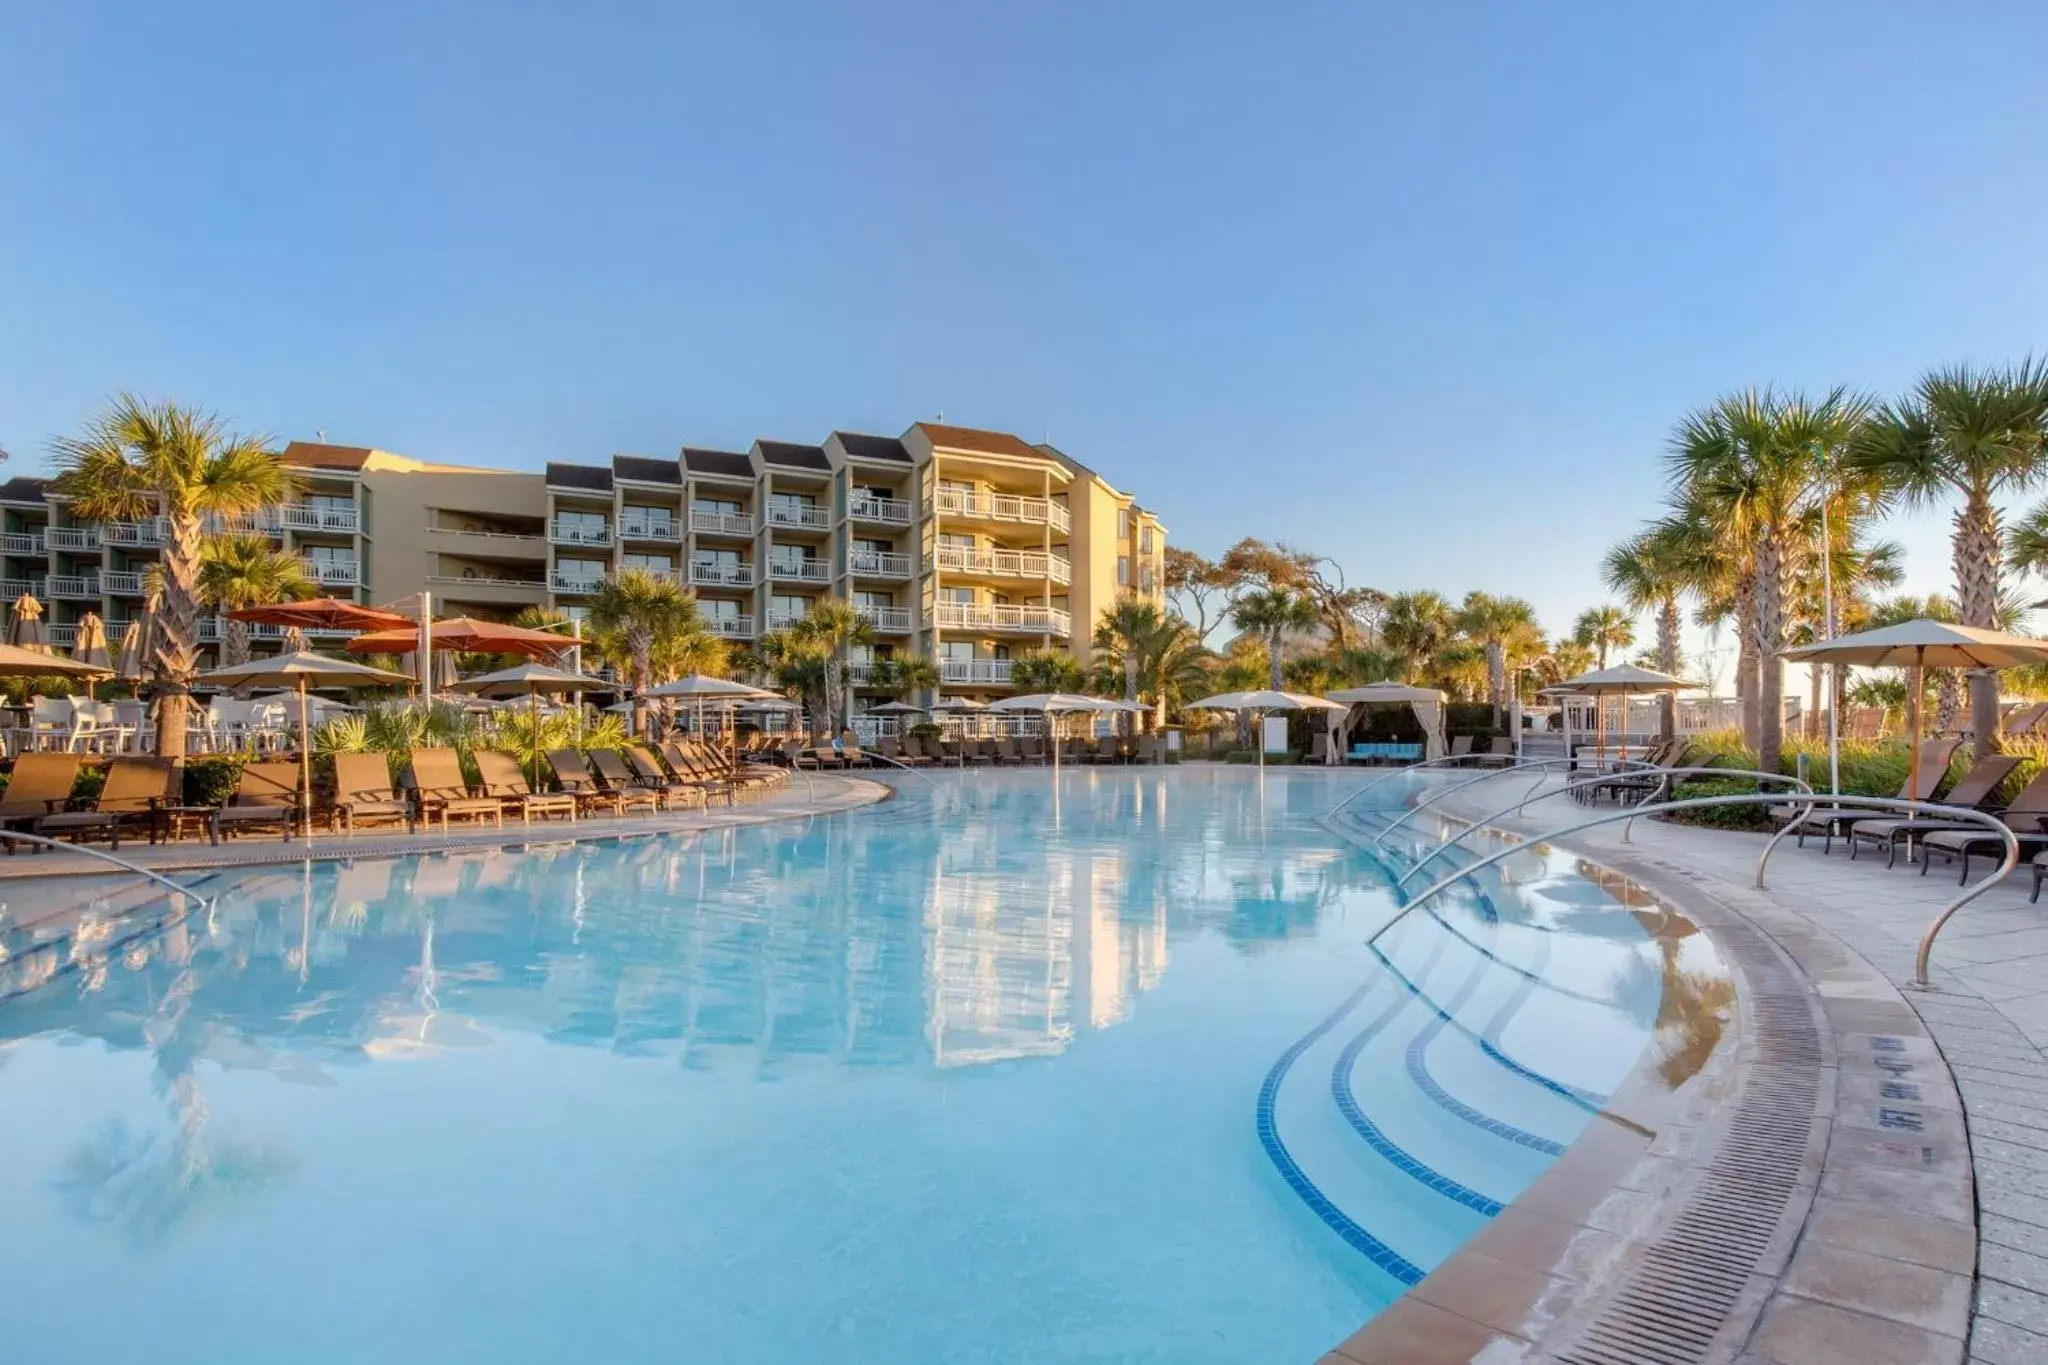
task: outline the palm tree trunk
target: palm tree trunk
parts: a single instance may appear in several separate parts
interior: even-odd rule
[[[157,755],[179,761],[186,756],[190,691],[198,666],[198,611],[196,587],[204,532],[198,517],[186,511],[166,516],[166,543],[161,556],[162,601],[160,622],[161,634],[156,663],[158,706]]]
[[[1952,669],[1934,669],[1934,682],[1936,693],[1936,708],[1935,727],[1937,731],[1946,731],[1954,729],[1962,706],[1962,689],[1960,680],[1963,675]]]
[[[628,646],[630,655],[633,692],[631,715],[631,731],[636,738],[644,738],[646,734],[647,707],[644,695],[652,670],[651,658],[652,644],[651,633],[635,630],[629,636]]]
[[[1761,682],[1757,647],[1755,574],[1751,573],[1737,587],[1737,631],[1738,647],[1735,683],[1744,744],[1755,751],[1760,745],[1761,726],[1758,696]]]
[[[1809,664],[1809,711],[1803,728],[1808,739],[1817,739],[1822,733],[1821,716],[1823,701],[1823,664]]]
[[[1952,548],[1959,609],[1964,625],[1986,629],[1995,628],[2002,571],[2001,518],[1986,489],[1972,488],[1955,516]],[[1970,673],[1971,714],[1975,757],[1981,760],[1997,749],[1999,718],[1997,672],[1983,670]]]
[[[1494,729],[1499,732],[1504,722],[1504,700],[1506,688],[1506,664],[1504,644],[1498,640],[1490,640],[1484,645],[1488,679],[1488,699],[1491,710]]]
[[[1270,684],[1271,689],[1277,691],[1282,690],[1282,653],[1283,635],[1281,631],[1274,630],[1268,640]]]
[[[1779,770],[1783,744],[1783,660],[1781,656],[1784,636],[1784,552],[1775,529],[1768,529],[1757,539],[1755,607],[1756,649],[1759,664],[1758,707],[1758,770],[1772,774]]]
[[[1676,674],[1679,621],[1678,605],[1675,597],[1666,597],[1660,605],[1656,620],[1658,669],[1668,675]],[[1659,739],[1668,742],[1676,736],[1676,694],[1667,692],[1661,695],[1659,706]]]
[[[1139,693],[1139,662],[1134,641],[1126,641],[1124,647],[1123,669],[1125,689],[1124,700],[1136,703]]]
[[[222,644],[223,661],[224,667],[248,663],[251,656],[249,629],[248,623],[227,617]]]

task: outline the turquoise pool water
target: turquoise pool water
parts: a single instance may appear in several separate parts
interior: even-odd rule
[[[1525,855],[1501,878],[1397,922],[1389,865],[1316,821],[1361,779],[1312,773],[1097,768],[1063,775],[986,771],[904,783],[898,800],[848,815],[693,836],[239,872],[209,881],[214,908],[156,929],[144,914],[96,926],[107,960],[15,931],[0,944],[0,1277],[16,1306],[4,1331],[8,1362],[722,1362],[1309,1361],[1354,1330],[1540,1172],[1651,1045],[1676,1052],[1666,985],[1705,965],[1562,861]],[[1356,833],[1382,817],[1365,804],[1344,815]]]

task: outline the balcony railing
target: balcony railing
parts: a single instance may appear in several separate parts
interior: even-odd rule
[[[102,543],[110,545],[148,547],[160,547],[167,543],[167,525],[160,519],[142,522],[115,522],[103,524],[99,529]]]
[[[914,627],[913,614],[908,608],[890,607],[858,606],[856,612],[868,621],[874,630],[887,633],[909,633]]]
[[[982,520],[1041,525],[1050,524],[1055,530],[1068,531],[1071,525],[1070,513],[1061,504],[1041,498],[1004,494],[968,493],[956,490],[938,489],[935,495],[935,506],[938,513]]]
[[[751,587],[754,582],[753,565],[744,563],[730,564],[714,562],[694,562],[690,565],[689,578],[692,584],[727,587]]]
[[[799,560],[783,559],[771,559],[769,567],[771,580],[826,583],[831,581],[831,569],[828,561],[817,558]]]
[[[282,519],[276,508],[265,512],[227,517],[210,516],[202,522],[206,530],[213,533],[277,536],[282,535]]]
[[[914,519],[914,506],[908,501],[857,496],[850,501],[850,514],[853,520],[898,525],[909,525]]]
[[[961,660],[943,659],[939,664],[942,683],[967,684],[1007,684],[1011,681],[1012,660]]]
[[[693,531],[700,533],[733,536],[751,536],[754,531],[754,522],[750,513],[728,513],[693,509],[690,514],[690,524]]]
[[[728,616],[714,616],[706,618],[706,625],[711,632],[723,636],[735,638],[752,638],[755,634],[755,620],[751,614]]]
[[[540,579],[513,578],[471,573],[457,574],[428,574],[426,581],[432,584],[504,589],[510,588],[538,590],[546,589],[547,584]]]
[[[99,575],[78,576],[64,575],[52,575],[45,579],[47,595],[55,598],[78,599],[98,599],[102,596]]]
[[[856,661],[846,664],[846,674],[849,682],[857,686],[865,686],[870,684],[874,675],[875,661]]]
[[[771,505],[767,508],[769,525],[818,530],[828,529],[830,525],[830,512],[823,507],[800,505]]]
[[[19,555],[41,555],[47,552],[42,535],[38,531],[29,533],[8,533],[0,534],[0,553]]]
[[[619,523],[619,534],[622,539],[647,540],[673,543],[681,540],[680,524],[673,518],[622,517]]]
[[[588,595],[599,591],[605,580],[602,576],[570,575],[555,573],[550,576],[549,582],[553,591],[559,593]]]
[[[805,619],[807,612],[802,610],[795,610],[787,608],[771,608],[766,618],[769,629],[774,630],[793,626]]]
[[[278,509],[284,527],[297,531],[352,533],[359,528],[359,514],[355,508],[330,508],[309,504],[287,504]]]
[[[302,559],[301,563],[306,573],[319,584],[333,586],[354,586],[360,582],[360,564],[353,560]]]
[[[907,554],[861,550],[854,550],[849,557],[851,571],[855,574],[903,578],[909,577],[913,568],[913,558]]]
[[[54,526],[46,528],[45,538],[49,548],[64,550],[89,550],[98,549],[101,543],[99,526],[87,526],[61,527]]]
[[[75,647],[79,627],[74,624],[49,624],[45,628],[48,643],[54,647],[67,648]]]
[[[491,541],[527,542],[544,539],[544,532],[538,529],[527,531],[485,530],[455,525],[437,525],[430,525],[427,529],[431,534],[452,536]],[[504,546],[508,550],[518,547]]]
[[[100,576],[100,582],[106,594],[130,596],[139,596],[143,594],[143,576],[140,572],[117,571],[105,571]]]
[[[31,580],[0,580],[0,606],[10,606],[23,595],[28,594],[39,596],[47,595],[43,581],[39,578]]]
[[[932,563],[937,570],[1001,577],[1044,579],[1063,585],[1071,583],[1071,564],[1066,558],[1038,551],[984,550],[942,545],[934,548]]]
[[[610,546],[613,542],[611,527],[592,527],[554,523],[549,526],[548,537],[551,542],[560,545],[587,546]]]
[[[934,624],[942,628],[978,629],[1064,635],[1071,634],[1071,615],[1067,611],[1037,606],[950,603],[942,602],[934,606]]]

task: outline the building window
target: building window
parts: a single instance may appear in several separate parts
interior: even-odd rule
[[[693,551],[693,564],[709,568],[737,568],[741,562],[739,552],[733,549],[699,548]]]
[[[711,515],[734,516],[743,515],[741,505],[736,499],[700,497],[692,501],[692,511]]]
[[[942,641],[940,647],[942,660],[956,662],[972,662],[975,657],[975,647],[971,641]]]
[[[674,571],[674,562],[669,555],[628,553],[622,556],[622,567],[643,569],[661,576],[672,576]]]
[[[940,590],[938,600],[945,603],[971,606],[975,604],[975,590],[970,587],[947,587]]]
[[[1142,527],[1140,548],[1142,553],[1149,555],[1153,552],[1153,528],[1149,525]]]
[[[803,617],[808,611],[811,599],[795,595],[776,594],[771,596],[771,612],[778,618],[786,617],[793,619]]]
[[[977,492],[977,485],[970,481],[964,481],[952,479],[941,479],[937,486],[940,491],[971,497]]]
[[[1127,540],[1130,535],[1130,513],[1128,508],[1120,508],[1118,512],[1116,538],[1120,540]]]
[[[740,601],[728,599],[701,599],[698,604],[700,611],[706,619],[713,622],[737,620],[742,614]]]
[[[673,533],[675,523],[673,510],[665,506],[629,505],[624,508],[623,515],[626,522],[641,531],[657,531],[665,533]]]
[[[351,495],[314,494],[306,497],[305,504],[316,513],[323,524],[335,524],[337,520],[345,520],[347,516],[338,514],[354,515],[355,509],[355,500]]]
[[[555,514],[555,525],[565,531],[602,533],[606,528],[606,519],[603,513],[584,511],[557,510]]]
[[[556,561],[556,573],[560,578],[587,584],[601,583],[606,576],[609,566],[605,561],[563,558]]]
[[[938,539],[941,546],[966,550],[972,550],[976,548],[976,538],[973,534],[953,533],[940,533]]]
[[[777,568],[801,570],[805,565],[815,562],[817,558],[813,547],[776,544],[771,547],[771,564]]]
[[[883,591],[856,590],[854,594],[854,603],[857,607],[870,608],[891,608],[895,605],[893,592]]]
[[[770,504],[773,509],[791,511],[812,509],[817,505],[814,497],[807,493],[794,493],[776,492],[770,494]]]
[[[316,564],[335,564],[352,565],[356,562],[353,547],[341,547],[324,545],[301,546],[303,556]]]
[[[875,554],[886,554],[894,552],[894,543],[891,539],[882,538],[860,537],[854,543],[856,551]]]
[[[1129,556],[1119,555],[1117,561],[1117,582],[1120,587],[1129,585]]]
[[[562,616],[573,623],[579,623],[587,621],[590,609],[582,605],[567,605],[556,608]]]

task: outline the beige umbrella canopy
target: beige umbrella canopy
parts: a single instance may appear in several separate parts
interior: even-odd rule
[[[1873,667],[1938,668],[2010,668],[2048,661],[2048,641],[1962,626],[1925,618],[1839,637],[1785,652],[1783,657],[1790,661]],[[1912,706],[1911,790],[1918,791],[1921,738],[1921,707]]]
[[[14,603],[6,643],[20,648],[48,652],[47,632],[42,621],[43,607],[32,594],[24,593]]]
[[[111,670],[103,666],[58,656],[9,644],[0,644],[0,677],[27,677],[50,676],[90,679],[104,678],[111,674]]]
[[[1185,708],[1262,713],[1278,710],[1346,710],[1345,704],[1314,696],[1263,689],[1218,694],[1185,704]],[[1265,745],[1263,736],[1257,736],[1255,747],[1261,772],[1263,774]]]
[[[453,684],[454,690],[488,697],[515,697],[523,694],[529,699],[528,711],[537,735],[537,698],[540,693],[559,694],[609,689],[614,685],[601,678],[530,663],[524,663],[508,669],[460,680]]]
[[[1599,697],[1666,693],[1697,688],[1699,684],[1635,665],[1621,665],[1586,673],[1555,685],[1551,691]],[[1597,744],[1604,750],[1604,707],[1596,707]],[[1627,756],[1625,725],[1620,757],[1625,760]]]

